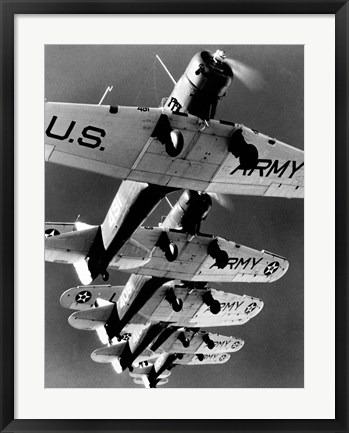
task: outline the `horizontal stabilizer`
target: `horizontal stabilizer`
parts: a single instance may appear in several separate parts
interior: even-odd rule
[[[88,229],[79,231],[74,231],[58,235],[46,236],[45,241],[45,260],[50,262],[72,264],[79,262],[85,258],[91,247],[97,233],[99,227],[93,227]]]
[[[129,375],[134,378],[137,378],[143,375],[146,375],[150,373],[150,372],[153,368],[153,364],[149,364],[149,365],[144,367],[140,367],[134,368],[132,372],[129,372]]]
[[[151,371],[152,367],[151,365],[150,367],[142,368],[142,372],[138,371],[141,369],[134,369],[132,373],[131,371],[129,374],[132,378],[140,378],[144,375],[149,373]],[[156,376],[160,379],[163,379],[168,378],[171,374],[171,372],[167,370],[166,370],[163,372],[158,376]]]
[[[145,375],[138,378],[134,378],[134,382],[135,384],[144,386],[147,388],[151,387],[150,386],[149,381],[146,375]],[[160,379],[156,384],[156,386],[159,386],[167,384],[169,380],[167,379]]]
[[[67,233],[74,231],[82,231],[88,229],[90,229],[96,227],[96,226],[77,221],[75,222],[45,222],[45,238],[55,236],[62,234]]]
[[[91,286],[82,286],[74,287],[65,291],[60,298],[60,302],[63,307],[75,310],[85,310],[90,308],[94,306],[98,306],[98,300],[101,300],[111,302],[116,302],[122,291],[125,286],[97,285]]]
[[[91,308],[86,310],[78,311],[72,314],[68,319],[69,324],[75,328],[83,330],[96,330],[100,327],[105,325],[115,307],[114,303],[109,305],[103,306],[95,308]]]
[[[123,350],[127,344],[126,340],[121,342],[117,343],[110,346],[98,349],[94,351],[91,355],[92,360],[96,362],[103,363],[108,363],[113,362],[117,359],[121,357]]]

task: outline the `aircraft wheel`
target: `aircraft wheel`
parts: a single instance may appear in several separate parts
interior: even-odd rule
[[[184,339],[182,342],[184,348],[188,348],[190,344],[189,340],[188,339]]]
[[[190,344],[190,343],[189,339],[185,337],[184,333],[181,333],[178,338],[181,341],[184,348],[188,348]]]
[[[217,300],[213,300],[213,301],[210,306],[210,312],[215,315],[219,313],[221,310],[221,306],[219,301]]]
[[[174,157],[178,156],[182,151],[183,150],[184,142],[183,136],[181,132],[177,130],[172,130],[169,135],[168,139],[166,141],[165,147],[166,151],[169,156]]]
[[[109,279],[109,273],[108,271],[104,271],[106,272],[102,273],[102,277],[103,281],[108,281]]]
[[[169,289],[165,296],[165,298],[169,303],[174,311],[177,312],[181,311],[183,304],[183,303],[182,299],[176,297],[176,296],[172,288],[170,289]]]
[[[176,244],[170,243],[168,246],[168,247],[165,252],[165,256],[168,261],[171,262],[175,261],[178,255],[178,248]]]
[[[178,298],[176,298],[172,304],[172,307],[173,311],[178,312],[182,311],[183,303],[182,299]]]
[[[244,149],[240,157],[240,167],[243,169],[253,169],[257,166],[258,160],[258,152],[257,148],[253,145],[251,144],[247,144],[247,145]]]
[[[219,269],[222,269],[226,267],[228,263],[229,257],[227,252],[223,250],[220,250],[216,257],[216,264]]]
[[[212,350],[215,346],[215,344],[213,340],[211,340],[208,334],[205,334],[203,338],[203,340],[206,344],[209,350]]]

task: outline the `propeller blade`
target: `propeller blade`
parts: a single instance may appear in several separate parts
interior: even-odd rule
[[[232,211],[233,209],[234,211],[234,204],[232,199],[230,195],[226,194],[210,193],[208,193],[211,198],[215,200],[218,204],[227,209]]]
[[[257,91],[262,89],[265,84],[264,80],[261,73],[239,61],[232,59],[226,58],[224,62],[227,62],[234,72],[234,76],[244,84],[249,90],[253,91]]]

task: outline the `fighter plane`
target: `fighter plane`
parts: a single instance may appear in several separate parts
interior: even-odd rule
[[[123,179],[172,188],[185,188],[204,192],[282,197],[304,197],[304,156],[302,151],[273,138],[234,122],[214,119],[218,101],[222,99],[234,77],[239,75],[239,67],[220,50],[215,52],[201,51],[192,58],[185,72],[179,80],[168,98],[164,98],[159,108],[76,104],[46,102],[45,107],[45,157],[48,161]]]
[[[200,331],[199,327],[242,325],[257,315],[263,307],[263,302],[259,299],[247,296],[240,296],[208,288],[192,288],[190,283],[171,281],[162,286],[145,304],[138,312],[125,322],[122,315],[126,301],[125,296],[128,288],[120,286],[91,286],[75,287],[64,292],[60,301],[65,308],[78,310],[69,317],[68,321],[74,328],[86,330],[96,330],[102,343],[109,343],[106,347],[95,350],[91,356],[94,361],[112,364],[118,374],[128,368],[135,379],[135,383],[153,387],[167,383],[162,375],[177,364],[188,365],[222,363],[228,361],[231,353],[241,349],[244,344],[243,340]],[[125,326],[117,326],[123,322]],[[114,333],[118,328],[117,337]]]
[[[168,323],[174,326],[192,328],[197,328],[215,326],[229,326],[245,324],[259,313],[263,307],[263,301],[255,297],[237,295],[207,287],[196,287],[187,282],[169,281],[164,284],[153,294],[144,301],[142,306],[132,315],[128,314],[128,321],[123,320],[132,305],[127,294],[130,285],[129,281],[125,286],[80,286],[69,289],[62,294],[60,302],[63,307],[79,311],[72,314],[68,320],[74,328],[88,330],[101,330],[100,335],[104,333],[103,341],[111,341],[114,337],[121,338],[123,334],[130,334],[139,326],[149,322],[154,323]]]
[[[137,290],[133,289],[136,294],[145,283],[148,287],[147,291],[157,289],[167,279],[179,279],[187,281],[250,282],[272,282],[280,278],[288,269],[288,261],[283,257],[273,253],[255,250],[219,237],[200,233],[199,229],[202,220],[206,217],[211,206],[208,194],[185,190],[160,227],[136,227],[133,223],[136,210],[132,206],[128,209],[121,199],[125,197],[122,194],[129,181],[125,181],[117,193],[104,221],[100,226],[90,226],[79,223],[47,223],[45,227],[45,260],[58,263],[73,264],[83,284],[90,284],[100,273],[108,279],[109,274],[107,268],[122,270],[135,274],[154,277],[149,280],[142,280],[142,284],[136,283]],[[130,187],[139,188],[134,181]]]

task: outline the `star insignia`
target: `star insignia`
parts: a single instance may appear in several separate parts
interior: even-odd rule
[[[280,265],[279,266],[279,262],[276,261],[271,263],[265,268],[264,273],[267,276],[269,276],[276,272]]]
[[[76,296],[75,301],[78,303],[84,303],[88,302],[91,298],[92,296],[90,292],[86,290],[87,291],[79,292]]]

